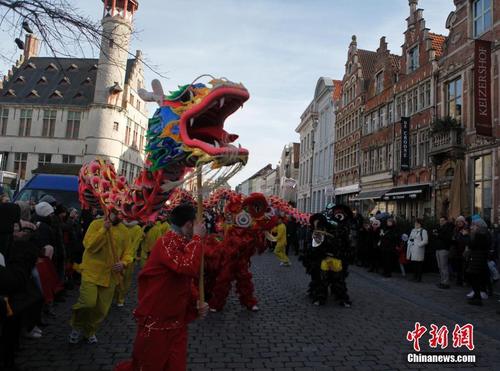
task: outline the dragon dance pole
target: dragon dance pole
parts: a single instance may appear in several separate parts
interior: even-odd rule
[[[202,165],[197,166],[197,220],[200,224],[203,220],[203,202],[202,179]],[[201,247],[202,250],[200,267],[199,288],[199,301],[202,305],[205,301],[204,278],[204,248],[203,243]]]

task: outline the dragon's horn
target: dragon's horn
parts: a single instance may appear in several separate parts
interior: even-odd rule
[[[152,82],[152,87],[153,91],[151,92],[141,88],[137,91],[141,99],[147,102],[156,102],[161,106],[163,102],[164,96],[164,94],[162,86],[160,81],[156,79],[155,78]]]

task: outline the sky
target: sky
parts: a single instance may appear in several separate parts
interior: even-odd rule
[[[130,51],[142,50],[148,64],[154,65],[154,70],[166,77],[160,77],[146,68],[146,82],[159,77],[165,90],[173,90],[179,85],[188,83],[198,76],[207,73],[245,84],[251,96],[242,110],[238,111],[226,121],[226,130],[240,135],[239,143],[250,151],[249,163],[230,182],[233,187],[270,163],[276,165],[286,144],[299,141],[299,136],[295,131],[301,115],[312,100],[317,81],[322,76],[342,80],[349,43],[353,34],[357,36],[358,48],[376,51],[381,36],[385,36],[392,54],[401,54],[401,46],[409,12],[408,0],[146,0],[139,0],[139,9],[135,16],[135,32]],[[445,24],[447,16],[454,8],[452,0],[419,0],[419,7],[423,9],[427,27],[433,32],[447,35]],[[73,4],[90,17],[98,20],[102,14],[102,2],[98,0],[72,0]],[[5,55],[17,55],[11,34],[0,28],[0,47]],[[10,61],[0,60],[0,71],[6,73]]]

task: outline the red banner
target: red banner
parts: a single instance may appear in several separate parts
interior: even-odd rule
[[[491,42],[483,40],[475,40],[475,51],[474,84],[474,95],[475,117],[475,123],[476,133],[479,135],[488,136],[492,136],[491,97]]]

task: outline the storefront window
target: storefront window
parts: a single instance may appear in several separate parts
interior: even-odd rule
[[[475,158],[474,165],[474,212],[479,214],[486,219],[491,219],[492,195],[492,158],[491,154]]]

